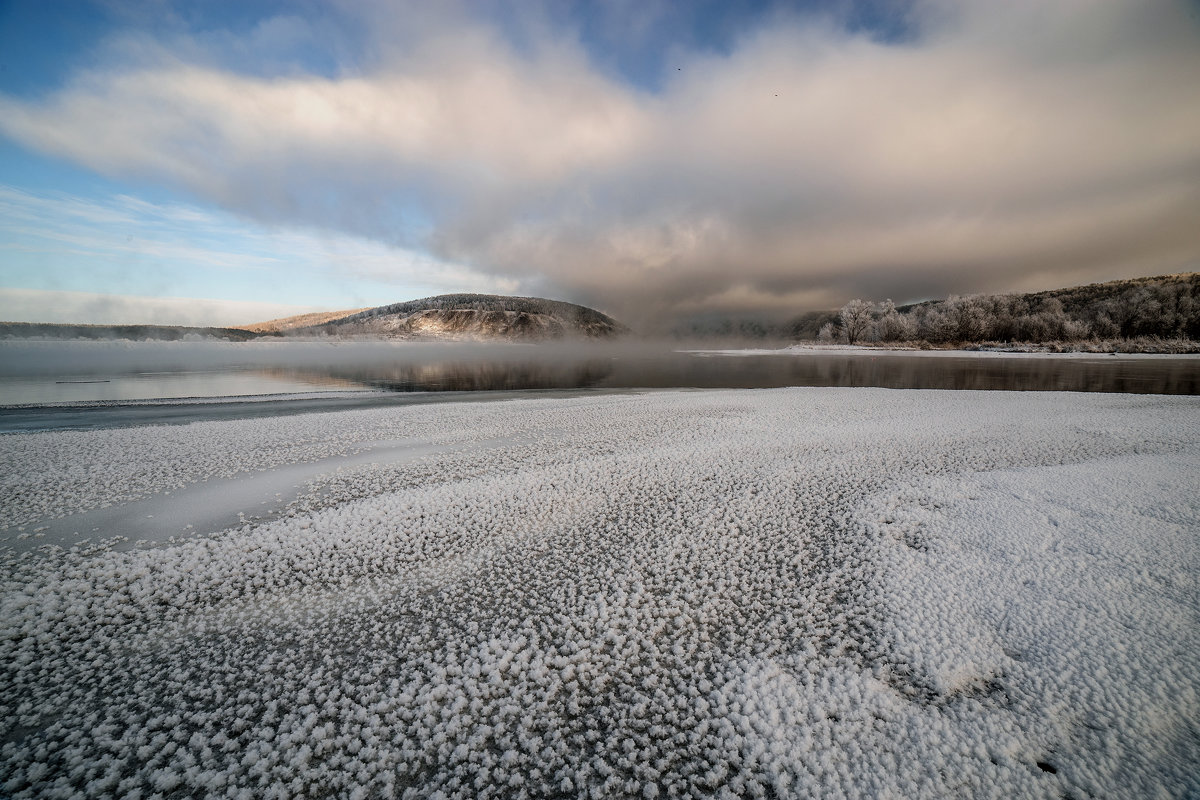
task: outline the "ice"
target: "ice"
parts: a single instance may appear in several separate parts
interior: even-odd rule
[[[15,532],[93,518],[92,543],[65,548],[32,538],[6,550],[0,629],[1,792],[16,797],[129,795],[370,797],[715,796],[932,797],[1187,796],[1199,792],[1200,623],[1200,400],[1191,397],[826,389],[676,392],[413,406],[174,426],[0,436],[3,523]],[[121,508],[144,530],[245,513],[231,528],[121,552],[104,542],[122,534]],[[242,481],[278,509],[258,520],[233,487]]]

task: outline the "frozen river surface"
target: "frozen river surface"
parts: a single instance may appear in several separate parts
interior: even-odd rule
[[[0,436],[0,543],[5,561],[0,614],[0,792],[13,796],[297,797],[476,796],[1078,797],[1193,796],[1200,792],[1200,399],[1193,397],[813,388],[677,392],[413,405],[170,425]]]

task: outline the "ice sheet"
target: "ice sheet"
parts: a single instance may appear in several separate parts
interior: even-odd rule
[[[433,446],[418,459],[360,463],[314,480],[276,517],[149,549],[48,548],[7,555],[0,624],[5,792],[17,797],[89,794],[300,796],[663,796],[980,797],[1187,796],[1199,792],[1200,558],[1200,398],[1119,395],[787,389],[693,392],[416,406],[153,428],[0,437],[5,522],[31,533],[48,519],[280,466],[362,453],[387,440],[418,440]]]

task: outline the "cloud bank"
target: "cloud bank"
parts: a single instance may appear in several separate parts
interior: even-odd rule
[[[1018,290],[1191,269],[1200,264],[1200,28],[1194,5],[1163,0],[954,3],[931,0],[902,8],[910,34],[891,40],[852,30],[834,18],[778,13],[738,36],[726,51],[680,48],[655,88],[639,87],[604,67],[570,28],[534,18],[516,36],[497,22],[454,11],[410,15],[394,6],[354,5],[345,12],[371,33],[367,57],[325,75],[297,69],[274,75],[234,67],[202,49],[141,38],[122,43],[123,58],[79,74],[58,90],[35,101],[0,96],[0,131],[26,145],[111,175],[161,181],[256,220],[322,227],[426,251],[528,292],[589,303],[636,323],[659,315],[721,310],[799,310],[828,307],[854,296],[907,299],[957,292]]]

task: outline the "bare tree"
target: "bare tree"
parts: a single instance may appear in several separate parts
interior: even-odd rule
[[[848,343],[852,345],[858,342],[870,325],[872,321],[871,307],[869,303],[859,299],[854,299],[841,308],[839,315],[839,319],[847,338]]]

